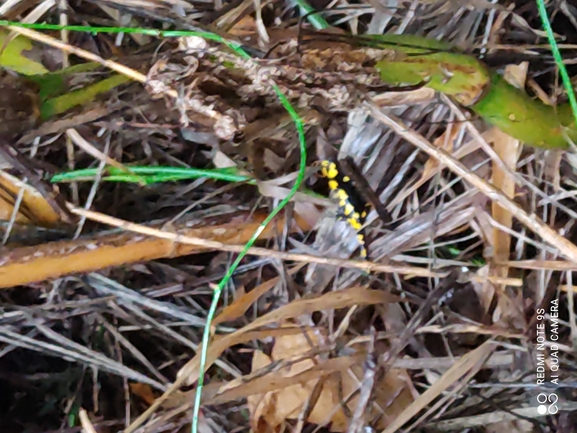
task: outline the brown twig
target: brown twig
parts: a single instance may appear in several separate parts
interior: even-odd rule
[[[432,272],[425,269],[416,267],[384,265],[372,262],[347,260],[319,257],[303,254],[288,253],[253,247],[248,250],[248,254],[253,255],[300,262],[313,263],[359,269],[369,272],[380,272],[425,277],[446,277],[447,273]],[[245,249],[243,245],[232,245],[227,243],[160,230],[132,223],[96,212],[90,211],[76,207],[70,206],[71,212],[75,214],[98,222],[149,236],[155,237],[186,245],[193,245],[210,249],[239,253]]]

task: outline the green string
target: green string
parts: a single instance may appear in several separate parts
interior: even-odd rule
[[[202,348],[200,357],[199,376],[193,411],[192,433],[198,433],[199,416],[202,393],[204,382],[204,371],[206,367],[207,354],[210,338],[210,330],[222,291],[231,278],[239,264],[267,226],[272,220],[289,202],[298,190],[304,179],[307,159],[306,142],[303,121],[282,92],[278,86],[274,85],[273,88],[285,110],[289,113],[296,127],[299,137],[300,159],[298,176],[288,195],[279,203],[259,226],[220,282],[214,289],[212,302],[208,314],[202,340]],[[229,41],[220,36],[210,32],[188,31],[164,31],[141,28],[77,26],[68,26],[45,24],[27,24],[0,20],[0,27],[10,26],[41,30],[63,30],[96,33],[131,33],[162,37],[176,37],[197,36],[223,44],[235,51],[239,56],[245,59],[251,59],[250,55],[236,42]]]
[[[250,55],[243,50],[240,43],[228,40],[217,34],[206,31],[178,30],[160,30],[145,28],[117,27],[102,27],[70,25],[63,25],[39,23],[21,23],[4,20],[0,20],[0,27],[7,27],[9,26],[37,30],[45,30],[60,31],[65,30],[75,32],[83,32],[95,34],[102,33],[106,33],[117,34],[121,33],[132,34],[139,34],[156,37],[170,38],[196,36],[222,44],[232,49],[240,56],[246,59],[251,59]]]
[[[200,408],[202,388],[204,384],[204,371],[206,367],[207,353],[206,349],[210,338],[210,323],[216,311],[216,305],[218,304],[222,291],[243,258],[266,227],[270,222],[282,209],[290,200],[297,191],[304,178],[306,166],[306,144],[304,128],[304,123],[280,89],[275,85],[273,87],[282,104],[290,115],[294,122],[298,132],[301,156],[298,175],[295,183],[289,193],[267,217],[255,232],[227,272],[225,276],[214,290],[213,299],[203,336],[197,390],[195,397],[193,424],[192,432],[197,433],[198,421],[198,416]]]
[[[564,87],[567,93],[575,122],[577,125],[577,101],[571,80],[564,64],[560,51],[556,42],[553,30],[551,26],[544,1],[545,0],[537,0],[538,9],[544,30],[545,30],[555,61],[560,73]]]

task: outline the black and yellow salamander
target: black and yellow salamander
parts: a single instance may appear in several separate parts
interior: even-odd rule
[[[357,231],[357,238],[360,245],[360,256],[365,259],[368,255],[365,232],[363,228],[364,223],[367,216],[368,206],[356,189],[350,177],[343,173],[336,162],[328,160],[320,161],[321,175],[327,179],[329,188],[331,192],[331,196],[338,200],[339,209],[337,214],[339,218],[345,220],[351,227]]]

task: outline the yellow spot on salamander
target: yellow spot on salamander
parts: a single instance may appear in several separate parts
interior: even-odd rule
[[[330,167],[331,162],[324,160],[326,161],[321,161],[321,173],[323,177],[328,177],[328,171]]]
[[[364,210],[361,214],[361,215],[362,218],[366,218],[367,214],[366,210],[365,212]]]
[[[343,179],[344,182],[350,182],[350,177],[348,176],[344,176]]]
[[[356,230],[360,230],[362,226],[359,220],[353,215],[353,217],[349,218],[348,221],[351,226]],[[356,215],[358,215],[357,213]]]
[[[328,183],[330,189],[332,190],[336,190],[338,191],[338,182],[334,180],[330,180]],[[338,194],[338,192],[336,193]]]
[[[336,164],[333,162],[327,161],[323,161],[321,165],[322,169],[321,170],[321,174],[325,177],[332,179],[336,178],[338,175],[338,170]]]
[[[354,210],[354,208],[350,203],[346,203],[343,210],[344,215],[348,217],[349,215],[353,214]]]
[[[336,198],[341,201],[345,201],[349,199],[349,196],[344,190],[335,188],[331,188],[331,189],[335,190]],[[330,187],[330,185],[328,186]]]

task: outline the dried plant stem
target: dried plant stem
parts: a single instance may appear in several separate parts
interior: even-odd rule
[[[373,262],[336,259],[301,254],[280,252],[263,248],[252,247],[246,252],[251,255],[274,258],[299,262],[312,263],[359,269],[369,272],[380,272],[423,277],[444,277],[449,274],[445,272],[433,272],[418,267],[385,265]],[[70,206],[71,212],[80,216],[109,225],[149,236],[170,240],[176,243],[199,246],[204,248],[239,253],[245,248],[241,245],[233,245],[217,241],[168,232],[132,223],[96,212]]]

